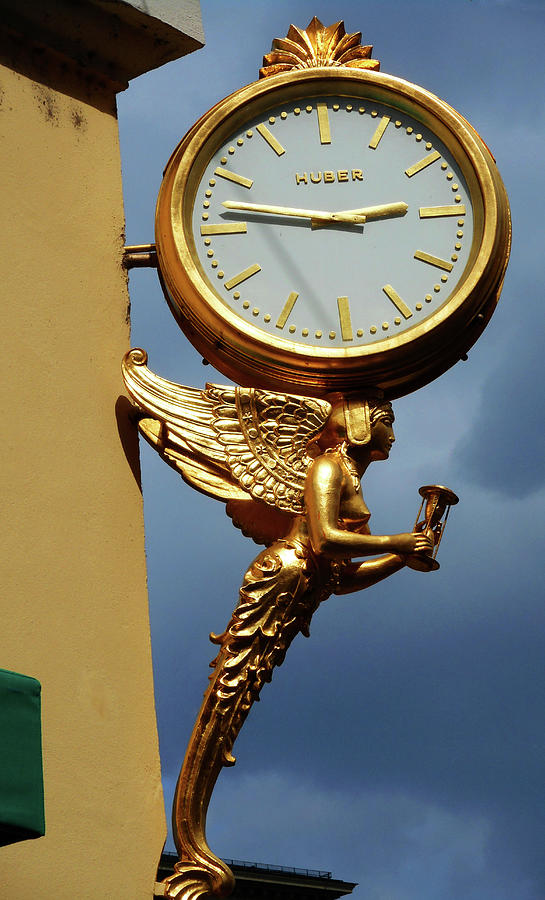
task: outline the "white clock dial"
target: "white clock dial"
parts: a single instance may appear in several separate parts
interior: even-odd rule
[[[360,97],[318,95],[280,105],[245,122],[212,154],[196,187],[192,217],[193,241],[202,272],[214,292],[233,313],[274,338],[301,345],[340,348],[369,345],[407,331],[437,311],[459,283],[470,256],[473,234],[473,217],[470,193],[458,162],[433,132],[413,117],[390,106]]]

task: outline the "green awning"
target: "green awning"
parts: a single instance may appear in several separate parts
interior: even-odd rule
[[[41,734],[41,684],[34,678],[0,668],[0,846],[44,835],[45,829]]]

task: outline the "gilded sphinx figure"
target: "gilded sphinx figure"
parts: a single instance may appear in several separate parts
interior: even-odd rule
[[[307,636],[313,612],[329,595],[350,593],[370,586],[400,570],[416,554],[425,570],[434,539],[426,528],[392,535],[371,535],[368,512],[359,483],[370,462],[387,459],[394,441],[392,406],[377,396],[346,397],[338,394],[324,399],[279,394],[250,388],[209,385],[203,390],[183,387],[156,376],[147,368],[145,351],[133,350],[124,359],[124,381],[138,411],[139,430],[160,454],[191,486],[226,502],[226,511],[244,534],[265,545],[244,575],[237,605],[224,633],[210,637],[220,647],[179,777],[173,809],[174,835],[180,858],[174,875],[166,881],[168,897],[195,898],[209,892],[223,897],[233,888],[232,872],[209,850],[205,834],[206,812],[214,784],[223,766],[234,764],[233,745],[251,707],[276,666],[282,663],[292,639],[300,632]]]

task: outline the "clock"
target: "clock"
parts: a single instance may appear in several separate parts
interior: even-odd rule
[[[159,271],[166,298],[184,332],[203,356],[225,375],[244,385],[311,395],[379,388],[392,399],[431,381],[465,355],[487,324],[499,295],[509,253],[510,221],[507,197],[491,153],[470,125],[447,104],[423,89],[395,77],[366,70],[321,67],[274,75],[235,92],[202,117],[179,144],[167,165],[157,204],[156,239]]]

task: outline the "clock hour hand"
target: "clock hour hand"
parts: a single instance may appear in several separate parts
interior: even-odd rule
[[[223,201],[222,205],[228,209],[253,212],[281,216],[286,216],[311,219],[312,223],[325,224],[329,223],[356,224],[364,224],[367,216],[358,210],[352,211],[333,212],[317,210],[313,210],[234,201]]]
[[[371,206],[358,209],[340,211],[338,215],[361,215],[365,217],[366,221],[382,218],[404,216],[408,210],[408,205],[404,202],[393,202],[393,203]]]
[[[335,221],[347,221],[344,217],[353,215],[358,222],[362,216],[364,222],[376,219],[405,216],[408,210],[408,205],[402,201],[366,207],[357,209],[337,211],[334,215],[337,217]],[[323,227],[325,221],[318,218],[312,217],[312,227]]]

